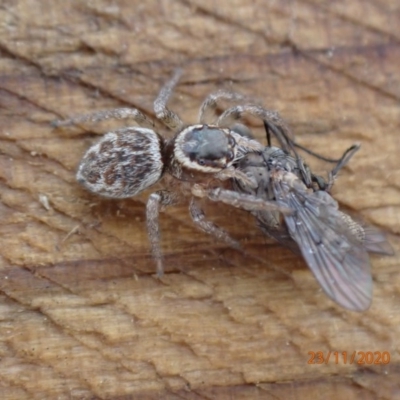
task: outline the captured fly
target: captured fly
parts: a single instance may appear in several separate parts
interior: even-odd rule
[[[251,150],[242,143],[238,153],[242,153],[234,167],[247,176],[248,180],[233,179],[233,191],[217,189],[205,190],[197,185],[195,189],[200,197],[207,197],[214,201],[220,201],[250,211],[256,218],[263,232],[294,251],[301,253],[315,277],[325,292],[331,299],[345,308],[354,311],[364,311],[370,307],[372,299],[372,278],[368,252],[391,255],[393,251],[383,234],[374,228],[359,223],[338,209],[338,204],[331,196],[329,192],[339,171],[350,159],[359,148],[358,144],[350,147],[339,160],[327,159],[299,145],[280,127],[266,122],[268,145],[257,150]],[[337,164],[329,175],[328,182],[311,171],[296,151],[296,146],[317,157]],[[247,128],[242,125],[231,128],[245,139],[254,142]],[[270,135],[271,131],[279,141],[281,148],[271,146]],[[273,201],[279,205],[279,210],[266,209],[262,204],[269,204]],[[285,214],[279,211],[286,209]]]
[[[393,251],[383,234],[374,228],[365,226],[355,221],[348,215],[339,210],[338,204],[328,192],[340,168],[344,166],[359,147],[354,145],[345,153],[331,173],[328,183],[313,174],[294,150],[295,143],[290,139],[284,138],[295,156],[277,147],[268,146],[260,153],[248,153],[235,166],[257,182],[256,187],[251,188],[238,181],[234,182],[235,191],[260,198],[266,201],[276,200],[279,204],[293,210],[291,214],[282,215],[277,211],[252,211],[256,218],[263,232],[295,251],[300,251],[315,277],[325,292],[331,299],[345,308],[354,311],[364,311],[370,307],[372,299],[372,280],[368,252],[391,255]],[[281,145],[285,146],[285,141],[281,141]],[[277,137],[280,132],[274,132]]]

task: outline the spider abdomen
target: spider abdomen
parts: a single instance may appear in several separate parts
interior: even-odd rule
[[[139,127],[128,127],[111,132],[107,134],[87,151],[80,164],[77,174],[77,180],[90,191],[106,197],[117,198],[125,198],[134,196],[154,184],[161,178],[163,171],[163,164],[161,156],[161,139],[153,130]]]

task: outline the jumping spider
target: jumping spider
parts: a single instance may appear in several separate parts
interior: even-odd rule
[[[246,113],[278,126],[285,131],[287,128],[277,113],[248,102],[244,96],[226,91],[219,91],[208,96],[202,104],[199,113],[199,123],[194,125],[185,125],[177,114],[167,108],[167,102],[181,75],[180,69],[161,90],[154,103],[156,118],[175,133],[172,139],[166,139],[154,130],[154,122],[137,109],[131,108],[123,108],[101,111],[53,122],[53,126],[58,127],[87,122],[96,122],[108,119],[124,119],[131,118],[139,125],[122,128],[108,133],[87,151],[80,163],[77,174],[77,180],[89,191],[110,198],[126,198],[134,196],[156,183],[166,174],[171,179],[166,189],[152,193],[149,197],[146,208],[147,227],[153,256],[156,262],[158,275],[163,275],[162,253],[160,248],[159,213],[161,208],[179,202],[182,197],[190,197],[190,214],[195,224],[202,230],[235,247],[239,247],[238,243],[223,230],[212,223],[206,220],[194,197],[203,197],[212,179],[225,180],[233,178],[250,188],[257,183],[234,166],[247,152],[262,151],[264,146],[232,129],[233,125]],[[250,211],[257,210],[290,212],[289,208],[280,206],[275,202],[220,188],[219,193],[228,198],[233,198],[237,206]],[[220,100],[247,103],[230,107],[215,120],[215,111]]]

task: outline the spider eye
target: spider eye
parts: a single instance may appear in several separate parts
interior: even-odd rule
[[[233,160],[234,156],[234,152],[233,151],[229,151],[227,154],[227,156],[226,156],[228,161],[229,161]]]
[[[207,162],[203,159],[199,159],[198,162],[199,165],[204,166],[206,163]]]

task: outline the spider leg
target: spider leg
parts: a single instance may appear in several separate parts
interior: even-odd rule
[[[151,194],[147,202],[146,207],[146,220],[148,235],[150,242],[152,255],[156,262],[157,274],[158,278],[162,276],[164,272],[162,257],[162,252],[160,244],[159,212],[161,208],[175,203],[176,200],[172,193],[162,190]]]
[[[293,214],[293,209],[279,205],[279,203],[275,201],[268,201],[255,196],[251,194],[240,193],[233,190],[228,190],[219,188],[213,189],[206,189],[200,185],[196,184],[192,186],[192,194],[197,197],[206,197],[213,201],[219,201],[225,204],[248,211],[278,211],[284,214]]]
[[[75,125],[88,122],[99,122],[104,120],[113,119],[132,119],[141,126],[150,128],[154,128],[154,122],[140,111],[134,108],[116,108],[118,109],[106,110],[98,111],[86,114],[80,115],[75,116],[68,119],[62,120],[56,120],[52,122],[52,126],[57,128],[66,126]]]
[[[293,210],[287,207],[279,205],[279,203],[274,201],[267,201],[256,196],[229,190],[219,188],[211,189],[206,189],[200,185],[196,184],[192,188],[192,194],[197,197],[206,197],[213,201],[217,201],[242,209],[249,211],[278,211],[285,214],[292,214]]]
[[[241,158],[244,155],[249,152],[262,152],[265,148],[265,146],[249,137],[243,135],[231,129],[230,133],[233,138],[234,138],[239,150],[239,156],[237,157]]]
[[[230,127],[234,123],[241,119],[244,113],[246,113],[259,118],[263,121],[279,127],[284,133],[288,137],[292,137],[290,130],[280,116],[276,111],[269,110],[255,104],[247,104],[241,105],[234,106],[228,109],[221,114],[217,121],[217,126],[224,127]]]
[[[214,177],[222,181],[227,180],[232,178],[233,179],[239,180],[242,184],[243,185],[250,188],[257,188],[258,185],[255,179],[252,179],[252,177],[247,175],[242,171],[233,167],[228,167],[215,174]]]
[[[208,234],[214,236],[217,240],[226,242],[230,246],[237,249],[240,249],[240,244],[235,240],[224,230],[205,218],[204,212],[200,209],[195,199],[192,197],[189,208],[190,213],[193,221],[199,229]]]
[[[221,90],[216,92],[212,93],[206,97],[201,106],[199,112],[199,120],[202,125],[210,121],[213,122],[216,116],[215,114],[218,104],[219,100],[224,100],[240,102],[248,101],[248,98],[238,93]]]
[[[167,127],[173,130],[181,129],[184,125],[182,121],[179,116],[167,108],[167,104],[168,100],[172,93],[174,88],[179,80],[182,73],[182,69],[177,69],[174,74],[170,81],[165,84],[159,93],[154,103],[154,110],[156,114],[157,119],[164,123]]]

